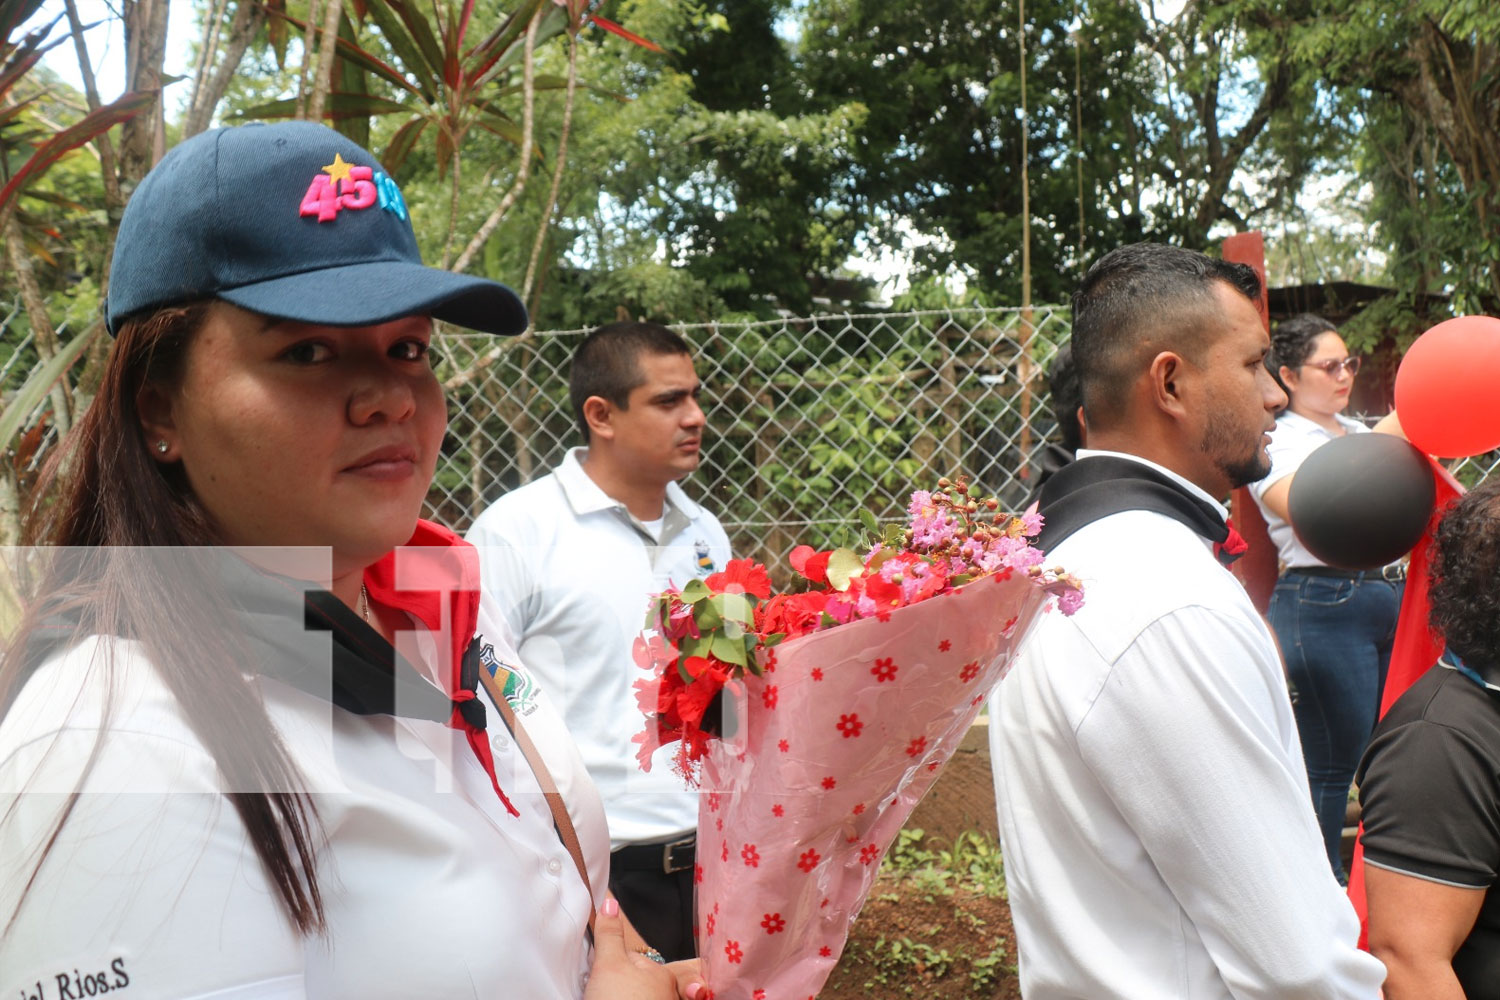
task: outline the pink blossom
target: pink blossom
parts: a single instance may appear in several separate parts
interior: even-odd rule
[[[1041,530],[1044,524],[1044,517],[1038,513],[1038,503],[1034,502],[1018,519],[1022,522],[1024,534],[1029,537],[1035,537]]]

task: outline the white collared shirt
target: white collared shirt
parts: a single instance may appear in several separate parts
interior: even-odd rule
[[[1286,568],[1313,567],[1325,565],[1300,543],[1289,523],[1268,508],[1262,499],[1266,491],[1278,482],[1294,474],[1312,452],[1338,435],[1306,417],[1287,409],[1277,419],[1268,450],[1272,465],[1268,476],[1248,486],[1267,524],[1269,536],[1277,547],[1279,562]],[[1334,417],[1346,433],[1365,433],[1370,430],[1362,423],[1339,414]]]
[[[1328,866],[1311,804],[1298,736],[1275,643],[1238,581],[1214,559],[1205,540],[1175,519],[1151,511],[1124,511],[1084,526],[1048,553],[1048,559],[1083,579],[1085,604],[1075,616],[1045,615],[990,702],[990,734],[1007,881],[1016,928],[1022,989],[1028,1000],[1189,997],[1200,1000],[1377,998],[1385,970],[1375,958],[1357,949],[1358,919]]]
[[[573,449],[552,473],[504,496],[476,519],[466,538],[480,550],[482,586],[511,626],[523,663],[536,672],[559,705],[606,805],[612,846],[663,841],[697,829],[697,795],[671,767],[672,746],[656,752],[650,774],[640,771],[633,739],[646,725],[632,685],[648,676],[632,659],[632,645],[642,631],[649,597],[723,568],[730,558],[729,541],[718,521],[671,482],[659,541],[620,503],[603,492],[581,467],[585,449]]]
[[[319,881],[328,922],[327,937],[301,937],[294,931],[225,791],[215,763],[189,725],[180,705],[135,642],[95,637],[42,663],[0,725],[0,920],[7,919],[61,808],[103,739],[80,796],[15,921],[0,939],[0,996],[52,999],[108,993],[124,1000],[468,996],[578,1000],[593,958],[586,936],[592,896],[557,833],[541,786],[495,710],[487,712],[496,777],[520,815],[509,815],[462,733],[437,722],[353,714],[272,679],[259,681],[269,716],[302,776],[317,813]],[[609,855],[603,808],[558,717],[535,682],[518,684],[513,706],[561,790],[581,842],[595,899],[604,899]],[[109,730],[99,731],[110,658],[117,692]],[[493,613],[482,607],[478,633],[507,648]],[[413,649],[436,650],[432,637],[418,627]]]

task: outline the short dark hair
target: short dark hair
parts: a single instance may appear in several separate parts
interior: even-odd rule
[[[589,439],[589,430],[582,407],[589,397],[598,396],[623,409],[627,408],[630,393],[645,381],[638,359],[644,354],[661,355],[691,355],[691,348],[681,336],[659,323],[647,321],[622,321],[601,326],[583,339],[574,353],[569,378],[570,402],[576,421],[586,444]]]
[[[1071,342],[1066,342],[1059,347],[1047,370],[1047,379],[1052,409],[1058,422],[1060,442],[1064,448],[1074,453],[1083,446],[1082,430],[1079,425],[1077,412],[1082,403],[1082,396],[1076,364],[1073,355]]]
[[[1255,303],[1259,300],[1262,285],[1254,270],[1247,265],[1223,261],[1198,252],[1161,244],[1139,243],[1115,249],[1091,265],[1073,299],[1072,345],[1087,422],[1090,427],[1111,425],[1123,415],[1128,389],[1146,362],[1160,350],[1171,349],[1193,359],[1201,355],[1219,312],[1213,296],[1214,283],[1223,282]]]
[[[1442,635],[1449,648],[1473,666],[1500,667],[1500,480],[1490,480],[1474,488],[1447,509],[1437,528],[1430,592],[1430,622],[1432,629]]]
[[[1276,324],[1271,331],[1272,346],[1265,363],[1270,373],[1290,399],[1291,393],[1279,374],[1280,367],[1284,366],[1294,370],[1301,366],[1313,352],[1316,339],[1327,333],[1337,333],[1337,326],[1323,317],[1308,313],[1303,313]]]

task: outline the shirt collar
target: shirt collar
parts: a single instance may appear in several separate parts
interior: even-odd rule
[[[1137,455],[1114,451],[1082,448],[1077,451],[1078,460],[1089,456],[1106,456],[1130,460],[1146,466],[1169,478],[1189,491],[1195,496],[1212,505],[1226,521],[1229,513],[1226,507],[1199,487],[1171,469]]]
[[[606,493],[589,477],[582,464],[587,455],[587,447],[578,447],[570,450],[555,469],[554,474],[570,506],[577,516],[604,510],[623,509],[623,504]],[[699,506],[689,499],[676,482],[668,482],[666,489],[666,499],[669,506],[675,508],[690,520],[698,518],[701,512]]]

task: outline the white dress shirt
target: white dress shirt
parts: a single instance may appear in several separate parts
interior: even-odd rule
[[[1249,487],[1266,522],[1270,538],[1277,547],[1279,562],[1286,568],[1323,566],[1322,562],[1301,544],[1289,523],[1269,509],[1263,501],[1264,494],[1272,486],[1295,473],[1312,452],[1338,435],[1302,415],[1287,410],[1278,417],[1268,450],[1273,465],[1267,476]],[[1339,414],[1334,417],[1347,433],[1365,433],[1370,430],[1362,423]]]
[[[1382,963],[1356,948],[1359,921],[1328,866],[1310,800],[1298,737],[1275,645],[1240,584],[1215,560],[1209,543],[1177,520],[1151,511],[1125,511],[1084,526],[1047,556],[1083,580],[1086,604],[1075,616],[1045,615],[990,703],[990,735],[1008,889],[1017,933],[1022,991],[1028,1000],[1193,998],[1198,1000],[1378,997]],[[1208,495],[1162,467],[1147,462],[1203,497]]]
[[[521,815],[508,814],[462,733],[439,723],[353,714],[274,680],[259,680],[270,718],[306,781],[324,840],[315,851],[328,926],[327,936],[300,937],[292,927],[206,752],[173,696],[135,642],[97,637],[43,662],[0,725],[0,922],[9,918],[68,794],[83,781],[81,795],[12,924],[0,938],[0,996],[45,1000],[97,994],[101,985],[123,1000],[158,998],[513,997],[578,1000],[593,957],[585,936],[592,896],[557,833],[540,785],[492,707],[488,731],[498,780]],[[603,900],[608,869],[607,833],[601,803],[546,696],[533,682],[520,684],[514,706],[563,793],[584,850],[594,897]],[[108,731],[98,731],[111,661],[117,695]],[[487,608],[478,632],[504,644]],[[420,631],[415,645],[433,651],[432,637]]]
[[[667,487],[667,507],[659,536],[654,536],[588,477],[580,464],[586,449],[574,449],[552,473],[504,496],[475,520],[466,537],[481,553],[481,585],[505,617],[518,644],[520,656],[557,701],[606,805],[612,847],[669,840],[697,828],[698,796],[672,768],[673,745],[657,751],[650,774],[640,771],[632,738],[646,726],[633,685],[649,676],[633,661],[632,646],[643,630],[649,597],[723,568],[730,558],[729,540],[715,517],[689,499],[674,482]]]

